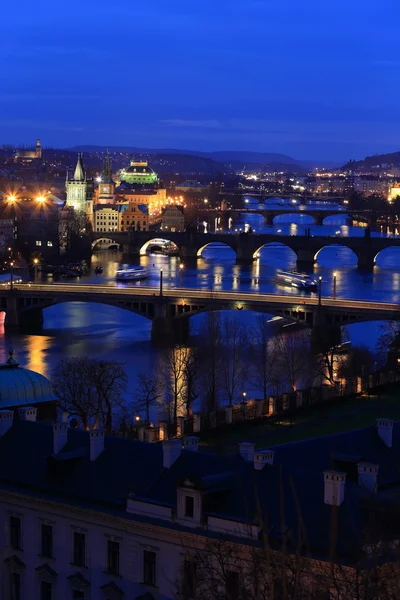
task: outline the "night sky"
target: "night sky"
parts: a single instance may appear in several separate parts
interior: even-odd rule
[[[340,161],[376,153],[400,150],[400,49],[399,42],[400,4],[395,0],[224,0],[69,0],[65,3],[54,0],[19,0],[1,5],[0,143],[31,143],[40,135],[43,144],[66,147],[78,144],[124,145],[212,150],[249,150],[285,153],[300,159],[332,159]]]

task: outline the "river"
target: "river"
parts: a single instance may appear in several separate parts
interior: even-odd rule
[[[9,346],[13,346],[16,358],[21,365],[50,377],[55,366],[61,358],[80,356],[119,360],[125,363],[129,379],[129,390],[133,390],[137,375],[142,372],[151,372],[163,350],[152,343],[150,337],[150,321],[124,310],[99,304],[65,303],[44,310],[44,325],[42,333],[38,335],[5,332],[2,325],[0,331],[0,360],[6,360]],[[208,246],[196,265],[184,265],[182,277],[184,287],[192,288],[197,287],[218,290],[236,289],[245,291],[293,294],[292,289],[278,288],[272,278],[276,268],[296,269],[295,255],[289,248],[282,246],[268,246],[261,250],[259,259],[251,265],[236,265],[234,251],[224,246],[214,247]],[[323,278],[322,295],[333,295],[333,272],[337,273],[337,297],[400,303],[400,249],[386,250],[378,256],[377,265],[371,273],[362,273],[357,268],[355,255],[343,246],[331,246],[322,250],[317,257],[314,274]],[[158,285],[161,267],[165,287],[179,286],[179,259],[160,256],[146,256],[131,261],[118,252],[107,251],[94,255],[90,274],[81,278],[82,283],[100,283],[104,285],[115,285],[114,279],[117,268],[140,263],[149,269],[149,279],[142,283],[138,282],[129,285]],[[258,232],[279,231],[283,234],[302,235],[306,227],[310,227],[313,235],[338,235],[332,242],[339,245],[347,235],[363,235],[363,229],[348,226],[345,215],[331,217],[325,226],[314,226],[311,218],[304,215],[295,215],[296,224],[288,222],[294,219],[285,215],[276,218],[274,226],[265,226],[261,215],[245,214],[232,226],[239,229],[247,223]],[[353,343],[367,345],[373,349],[380,332],[380,323],[354,324],[348,328]],[[249,327],[256,323],[256,315],[243,312],[235,313],[235,318],[241,319]],[[191,318],[191,333],[198,331],[204,315],[199,315]],[[105,267],[102,275],[94,275],[94,268],[98,265]]]

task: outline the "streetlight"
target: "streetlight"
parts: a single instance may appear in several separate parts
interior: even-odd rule
[[[183,270],[184,266],[183,263],[180,263],[179,267],[180,281],[180,286],[181,290],[183,286],[183,280],[182,282],[183,276]]]
[[[34,261],[34,282],[36,282],[37,278],[37,273],[38,265],[39,261],[38,258],[34,258],[33,263]]]
[[[322,301],[322,278],[320,275],[318,285],[318,305],[321,305]]]
[[[335,271],[333,274],[333,298],[336,299],[336,292],[337,274]]]
[[[47,199],[43,196],[39,196],[38,198],[37,196],[37,201],[40,203],[44,203],[46,200]]]
[[[10,195],[9,197],[8,195],[7,201],[12,203],[15,202],[16,198],[14,195]]]
[[[159,295],[162,296],[163,280],[163,270],[161,267],[160,272],[160,276],[159,291]]]
[[[11,261],[10,266],[10,290],[13,290],[13,271],[14,263],[15,262]]]

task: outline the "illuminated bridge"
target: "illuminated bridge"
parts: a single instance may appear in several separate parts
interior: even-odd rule
[[[188,317],[207,311],[230,310],[242,310],[260,312],[283,317],[292,321],[302,322],[311,327],[317,323],[322,326],[332,324],[343,325],[362,321],[381,320],[400,320],[400,305],[344,299],[323,298],[320,305],[317,298],[306,298],[302,296],[287,296],[238,292],[217,292],[195,289],[165,289],[145,287],[127,288],[93,285],[47,284],[19,284],[14,286],[14,290],[0,290],[0,309],[6,313],[5,323],[7,327],[29,326],[40,325],[43,321],[42,310],[63,302],[85,302],[106,304],[133,312],[152,321],[152,336],[157,337],[167,336],[180,328],[188,327]]]

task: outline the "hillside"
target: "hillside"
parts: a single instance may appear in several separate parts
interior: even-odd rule
[[[348,168],[351,166],[356,169],[360,171],[364,170],[368,171],[379,170],[387,168],[392,166],[399,167],[400,165],[400,151],[398,152],[391,153],[372,155],[374,156],[367,156],[365,159],[351,163],[349,161],[343,168]]]

